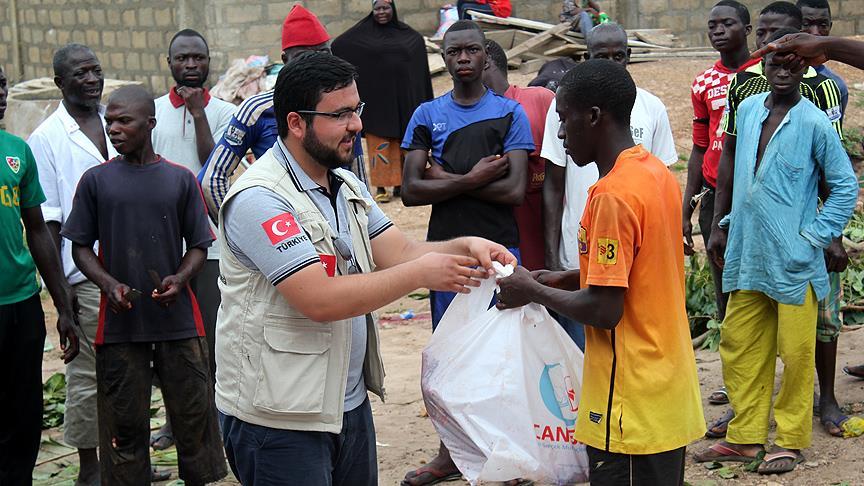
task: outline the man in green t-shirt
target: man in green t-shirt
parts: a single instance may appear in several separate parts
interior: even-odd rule
[[[23,140],[0,129],[0,276],[0,368],[6,371],[0,375],[0,455],[0,484],[30,484],[40,444],[42,411],[41,365],[46,334],[44,317],[39,296],[40,286],[36,271],[38,267],[59,314],[57,324],[64,361],[70,362],[78,353],[78,340],[73,327],[76,319],[71,290],[62,272],[55,247],[42,216],[40,204],[46,200],[39,183],[37,169],[31,150]],[[0,68],[0,120],[5,114],[8,89],[5,74]]]

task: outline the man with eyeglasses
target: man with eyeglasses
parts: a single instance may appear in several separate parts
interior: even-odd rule
[[[465,293],[487,275],[493,259],[505,264],[517,261],[503,246],[480,238],[462,238],[434,243],[411,241],[384,215],[363,183],[352,173],[341,168],[353,157],[353,146],[362,129],[361,115],[363,108],[355,83],[356,69],[330,53],[304,53],[280,72],[273,95],[279,139],[230,187],[220,213],[222,305],[217,319],[217,371],[216,402],[219,409],[226,452],[234,474],[243,484],[376,485],[378,478],[374,427],[367,390],[383,398],[383,370],[376,322],[372,312],[419,287]]]
[[[215,222],[221,205],[231,184],[230,180],[250,150],[257,159],[273,146],[277,138],[277,123],[274,117],[273,101],[273,91],[269,90],[244,100],[239,107],[198,175],[210,216]],[[315,14],[296,3],[283,21],[281,45],[282,50],[281,59],[287,65],[303,52],[314,51],[330,53],[330,36]],[[366,184],[366,176],[361,139],[357,137],[354,147],[354,157],[345,164]]]

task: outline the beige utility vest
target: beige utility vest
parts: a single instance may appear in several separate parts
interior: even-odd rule
[[[341,432],[351,341],[351,319],[329,322],[314,322],[293,308],[261,272],[250,270],[235,257],[225,238],[224,225],[220,225],[220,288],[222,296],[216,327],[216,356],[217,370],[216,403],[219,411],[250,423],[281,429],[337,433]],[[222,208],[240,191],[255,186],[267,188],[286,199],[294,209],[294,215],[319,254],[336,255],[339,274],[347,274],[347,266],[334,247],[334,235],[328,222],[308,195],[296,186],[285,168],[276,158],[272,148],[253,164],[231,187],[223,203]],[[349,226],[354,250],[354,260],[365,274],[375,270],[368,231],[368,212],[372,203],[363,197],[359,184],[345,171],[337,168],[336,173],[344,180],[339,193],[347,202]],[[383,370],[376,319],[367,314],[367,348],[362,371],[367,389],[384,399]]]

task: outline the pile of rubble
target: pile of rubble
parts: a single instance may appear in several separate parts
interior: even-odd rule
[[[558,58],[567,57],[578,61],[583,59],[587,49],[583,34],[572,31],[570,23],[553,24],[514,17],[502,18],[471,11],[472,18],[481,25],[487,38],[495,41],[506,50],[509,66],[524,73],[537,72],[544,63]],[[628,29],[628,44],[632,51],[630,63],[643,62],[672,58],[712,58],[718,56],[711,47],[679,47],[676,38],[669,29]],[[440,46],[443,39],[427,39],[430,71],[433,75],[446,70],[440,54]]]

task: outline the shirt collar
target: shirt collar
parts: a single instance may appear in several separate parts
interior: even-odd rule
[[[323,190],[323,187],[310,178],[290,152],[279,137],[274,145],[274,153],[277,159],[286,170],[289,176],[297,189],[306,192],[313,190]],[[331,170],[328,170],[328,176],[331,186],[331,190],[338,191],[339,186],[341,185],[342,179]]]
[[[81,129],[76,120],[69,113],[65,106],[65,103],[61,100],[56,111],[60,119],[67,134],[71,134]],[[100,104],[97,110],[101,120],[104,116],[105,112],[105,106]],[[104,128],[104,121],[103,126]]]
[[[184,99],[176,92],[177,86],[171,88],[168,94],[170,102],[174,108],[179,108],[185,104]],[[204,103],[205,107],[208,105],[211,98],[208,88],[204,88]]]

